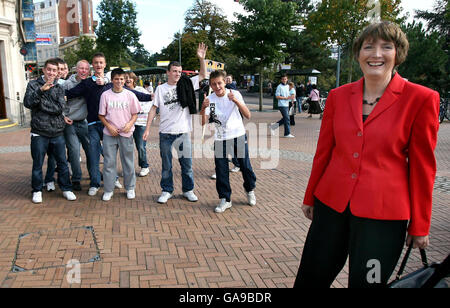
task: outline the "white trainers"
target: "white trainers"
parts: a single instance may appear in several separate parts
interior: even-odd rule
[[[294,138],[295,136],[291,134],[284,136],[282,137],[284,138]]]
[[[32,201],[32,202],[36,204],[38,203],[42,203],[42,192],[33,192]]]
[[[75,201],[76,199],[76,198],[75,194],[71,191],[65,191],[64,190],[63,195],[68,201]]]
[[[216,179],[217,177],[215,172],[211,177],[211,179]]]
[[[88,191],[88,195],[91,196],[95,196],[97,193],[99,189],[100,188],[94,187],[90,187]]]
[[[148,175],[149,173],[149,168],[141,168],[141,170],[139,174],[140,177],[144,177]]]
[[[102,200],[105,201],[110,201],[113,195],[113,192],[104,192],[103,197],[102,195]]]
[[[135,191],[134,189],[132,190],[127,190],[127,199],[131,200],[134,199],[135,199]]]
[[[240,167],[235,167],[231,169],[230,172],[231,172],[235,173],[240,171]]]
[[[251,191],[247,193],[248,199],[248,204],[252,206],[256,205],[256,197],[254,191]]]
[[[189,192],[184,192],[183,195],[186,199],[187,198],[190,202],[194,202],[198,201],[198,197],[192,192],[194,191],[187,191]]]
[[[232,202],[227,202],[225,198],[223,198],[222,200],[221,198],[220,204],[215,208],[215,212],[218,213],[222,213],[227,209],[232,207]]]
[[[114,184],[115,186],[115,188],[120,189],[124,188],[123,187],[118,178],[117,178]]]
[[[173,195],[171,193],[167,192],[165,192],[163,191],[160,197],[159,197],[157,202],[163,204],[164,204],[171,198],[172,198]]]
[[[55,183],[54,182],[50,182],[46,184],[47,190],[49,192],[54,191],[56,190],[55,185]]]

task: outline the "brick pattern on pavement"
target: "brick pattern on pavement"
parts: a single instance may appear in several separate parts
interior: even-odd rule
[[[218,200],[214,181],[209,178],[214,171],[214,161],[210,158],[194,158],[195,191],[199,198],[199,202],[191,203],[181,196],[181,171],[178,163],[174,159],[175,196],[164,205],[156,203],[160,190],[161,161],[159,156],[157,128],[151,130],[148,153],[151,173],[145,178],[137,177],[136,200],[127,200],[124,189],[116,190],[111,202],[101,202],[102,188],[94,198],[87,195],[89,180],[82,180],[83,192],[75,192],[78,199],[74,202],[65,201],[59,189],[51,193],[44,192],[42,205],[31,204],[31,171],[32,161],[29,151],[29,128],[0,134],[0,276],[0,288],[17,287],[111,288],[116,287],[213,288],[234,287],[281,288],[292,287],[300,261],[301,253],[310,223],[303,215],[300,208],[310,171],[321,121],[297,114],[293,132],[295,139],[278,139],[281,151],[279,165],[271,170],[261,168],[264,158],[251,159],[257,178],[256,196],[258,205],[252,207],[247,204],[241,173],[230,173],[233,207],[222,214],[213,213]],[[12,273],[11,268],[20,234],[41,232],[47,234],[91,225],[94,229],[101,257],[101,261],[81,264],[81,283],[68,283],[66,278],[71,268],[64,266]],[[87,259],[92,253],[88,236],[67,232],[56,237],[58,241],[50,241],[48,237],[30,237],[30,247],[38,247],[45,255],[41,256],[43,264],[66,264],[68,260],[78,257]],[[434,194],[433,219],[431,229],[431,246],[427,251],[430,262],[441,262],[450,251],[449,190],[436,188]],[[450,181],[450,122],[441,125],[436,155],[438,162],[438,174],[441,182]],[[256,124],[275,122],[280,118],[279,112],[254,113],[252,119]],[[347,287],[348,265],[333,282],[333,287]],[[407,271],[411,271],[420,267],[420,256],[412,255]],[[21,264],[32,264],[34,259],[22,250]],[[78,245],[87,251],[77,252],[77,236],[85,242]],[[83,175],[87,175],[83,153]],[[269,132],[259,132],[264,136]]]

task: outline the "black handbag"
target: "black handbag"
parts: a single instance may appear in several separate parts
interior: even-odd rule
[[[422,268],[411,273],[403,277],[402,276],[412,249],[412,243],[408,248],[400,267],[395,280],[388,284],[388,288],[449,288],[444,277],[448,277],[450,269],[450,255],[441,263],[434,263],[429,266],[427,259],[425,249],[420,249],[421,258],[423,266]]]

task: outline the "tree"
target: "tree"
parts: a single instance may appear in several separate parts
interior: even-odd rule
[[[450,89],[449,87],[450,81],[448,70],[445,69],[448,62],[448,54],[441,48],[446,38],[441,36],[439,32],[434,31],[430,32],[425,31],[423,24],[414,22],[412,24],[408,24],[404,29],[405,34],[407,35],[410,47],[406,60],[399,68],[399,74],[411,81],[434,89],[438,91],[443,95],[446,95]]]
[[[401,23],[402,19],[398,17],[401,11],[401,0],[379,0],[377,8],[375,2],[370,0],[322,0],[318,5],[315,11],[310,14],[306,22],[306,26],[320,41],[325,46],[336,44],[347,48],[349,57],[352,56],[351,49],[354,41],[361,30],[369,24],[371,16],[369,13],[373,13],[375,8],[377,17],[383,20],[389,20]],[[348,82],[352,82],[353,60],[349,58],[348,63]]]
[[[441,95],[447,96],[449,95],[450,87],[449,74],[450,76],[450,40],[450,5],[449,0],[436,0],[433,6],[433,12],[425,11],[416,11],[416,18],[424,19],[428,23],[427,30],[432,31],[438,33],[441,39],[441,49],[446,53],[447,57],[447,61],[445,67],[445,75],[446,77],[444,83],[446,86],[441,89]]]
[[[219,45],[223,45],[231,33],[231,26],[223,12],[219,7],[206,0],[195,0],[194,4],[185,14],[185,24],[184,33],[205,34],[208,39],[208,45],[212,47]]]
[[[263,77],[263,69],[266,67],[271,67],[275,62],[280,61],[285,57],[284,48],[291,35],[293,26],[297,24],[296,11],[298,5],[294,2],[284,2],[280,0],[244,0],[240,2],[249,14],[245,16],[241,14],[236,15],[238,21],[233,24],[235,37],[231,44],[231,48],[233,52],[251,65],[257,67],[260,74],[259,83],[260,95],[260,103],[259,110],[262,111]]]
[[[86,60],[90,62],[93,56],[97,51],[96,44],[94,39],[87,36],[80,36],[78,43],[78,48],[72,48],[65,52],[64,59],[67,63],[70,68],[74,67],[78,61],[82,59]]]
[[[102,0],[97,9],[100,20],[99,26],[96,31],[98,48],[100,50],[105,54],[108,63],[114,65],[120,65],[123,59],[130,59],[130,48],[144,48],[139,42],[141,33],[139,31],[137,27],[137,15],[135,5],[131,0]]]

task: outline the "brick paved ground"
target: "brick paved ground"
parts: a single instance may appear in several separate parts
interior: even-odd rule
[[[256,194],[258,203],[254,208],[247,205],[240,174],[231,174],[233,207],[222,214],[214,214],[214,208],[218,202],[215,184],[209,177],[213,171],[214,161],[210,158],[194,158],[194,171],[199,202],[190,203],[181,197],[180,165],[174,164],[175,197],[163,206],[156,202],[160,192],[159,185],[161,166],[158,148],[157,130],[153,128],[149,143],[150,176],[137,178],[136,199],[131,201],[126,199],[124,190],[116,190],[112,202],[101,202],[102,189],[97,197],[87,196],[88,180],[82,180],[83,191],[77,193],[77,201],[69,202],[62,198],[60,189],[52,193],[43,193],[44,203],[38,206],[31,203],[30,182],[32,161],[29,151],[29,128],[0,134],[0,287],[71,287],[75,288],[122,287],[253,287],[263,288],[274,287],[286,288],[293,285],[309,223],[302,215],[300,206],[309,174],[317,140],[320,121],[297,115],[297,125],[292,129],[296,139],[279,139],[280,155],[279,163],[271,171],[262,167],[270,161],[268,157],[251,159],[257,178]],[[431,246],[428,251],[430,261],[441,261],[450,251],[449,203],[450,199],[450,122],[441,126],[437,151],[438,167],[431,232]],[[66,277],[71,269],[64,266],[73,258],[81,261],[81,283],[68,284]],[[280,116],[278,112],[254,113],[251,121],[257,124],[275,122]],[[252,149],[264,147],[263,137],[268,135],[266,129],[250,139]],[[347,266],[332,286],[346,288]],[[412,256],[409,271],[420,266],[418,256]],[[14,260],[16,265],[29,271],[15,273],[10,271]],[[92,226],[95,231],[95,241],[91,231],[79,227]],[[269,138],[268,145],[276,145],[278,141]],[[101,261],[90,260],[97,255],[97,246]],[[197,142],[195,152],[202,148]],[[84,166],[84,175],[88,175]]]

